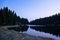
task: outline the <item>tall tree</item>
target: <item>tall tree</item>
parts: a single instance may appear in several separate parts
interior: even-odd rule
[[[19,18],[21,17],[17,16],[15,12],[9,9],[7,8],[9,7],[3,7],[5,8],[1,8],[0,11],[0,25],[10,25],[23,24],[27,24],[28,22],[28,20],[24,18]]]

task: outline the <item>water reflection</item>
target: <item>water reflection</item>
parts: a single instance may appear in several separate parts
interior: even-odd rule
[[[54,35],[48,33],[45,33],[45,31],[44,32],[41,32],[41,31],[36,31],[36,30],[31,28],[32,25],[24,25],[24,26],[19,26],[19,27],[12,27],[12,28],[8,28],[9,30],[15,30],[15,31],[18,31],[21,32],[22,31],[22,32],[30,35],[33,35],[33,36],[41,36],[42,37],[52,38],[56,40],[60,40],[60,38]],[[37,30],[41,29],[40,30],[44,30],[46,27],[43,29],[43,27],[38,27]],[[36,28],[36,26],[35,25],[33,25],[34,28]],[[47,29],[46,31],[50,32]],[[38,25],[39,26],[39,25]],[[34,26],[35,26],[35,27]],[[42,29],[41,28],[42,28]],[[24,32],[25,31],[25,32]]]
[[[60,26],[33,26],[35,27],[31,26],[31,28],[41,32],[42,31],[48,33],[53,34],[57,36],[59,35],[60,37]]]
[[[60,38],[54,35],[48,33],[36,31],[37,30],[32,29],[29,27],[27,31],[23,33],[26,33],[30,35],[37,36],[45,37],[50,38],[52,38],[56,40],[60,40]]]
[[[23,32],[28,30],[28,26],[26,25],[20,25],[17,27],[11,27],[7,28],[10,30],[14,30],[19,32]]]

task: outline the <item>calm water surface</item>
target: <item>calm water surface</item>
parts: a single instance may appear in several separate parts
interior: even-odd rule
[[[60,39],[59,35],[58,37],[54,35],[48,33],[37,31],[33,29],[30,28],[30,24],[29,27],[27,31],[26,32],[22,32],[24,33],[35,36],[45,37],[50,38],[52,38],[56,40],[60,40]]]

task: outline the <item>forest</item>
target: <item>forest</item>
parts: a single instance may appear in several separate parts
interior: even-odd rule
[[[51,16],[38,19],[36,19],[30,22],[30,24],[37,25],[53,25],[51,26],[56,25],[60,25],[60,13],[56,14]]]
[[[9,7],[3,7],[5,8],[1,8],[0,11],[0,26],[13,25],[20,25],[17,29],[17,27],[8,28],[10,31],[12,29],[20,32],[21,31],[27,31],[28,27],[26,24],[32,25],[30,24],[35,25],[45,25],[43,27],[39,26],[40,27],[29,27],[36,30],[50,33],[56,35],[60,35],[60,13],[47,17],[36,19],[29,22],[28,19],[24,18],[19,17],[21,16],[17,16],[17,14],[13,11],[9,9],[7,8]],[[23,25],[25,26],[20,26]]]
[[[7,8],[9,7],[3,7],[5,8],[1,8],[0,11],[0,26],[3,25],[1,26],[6,25],[17,25],[24,24],[28,24],[28,22],[29,24],[28,19],[24,18],[20,18],[20,16],[16,16],[18,15],[13,11],[9,9]]]
[[[30,24],[35,25],[44,25],[42,26],[38,26],[32,27],[30,28],[34,29],[38,31],[42,31],[48,33],[53,34],[57,36],[59,35],[60,37],[60,13],[56,14],[51,16],[38,19],[36,19],[30,22]]]
[[[20,16],[16,16],[18,15],[13,11],[9,9],[7,8],[9,7],[3,7],[5,8],[1,8],[0,11],[0,26],[9,26],[14,25],[12,26],[17,25],[21,25],[18,27],[11,27],[7,29],[11,30],[20,31],[18,32],[22,31],[25,31],[29,28],[25,25],[29,23],[28,20],[29,19],[24,18],[20,18]],[[23,25],[25,26],[20,26]]]

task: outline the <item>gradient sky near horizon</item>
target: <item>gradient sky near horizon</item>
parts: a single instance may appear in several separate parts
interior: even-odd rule
[[[10,9],[15,11],[17,15],[21,17],[21,18],[24,17],[22,18],[27,18],[29,21],[40,18],[47,17],[53,15],[57,13],[60,13],[60,0],[0,0],[0,8],[7,7]]]

